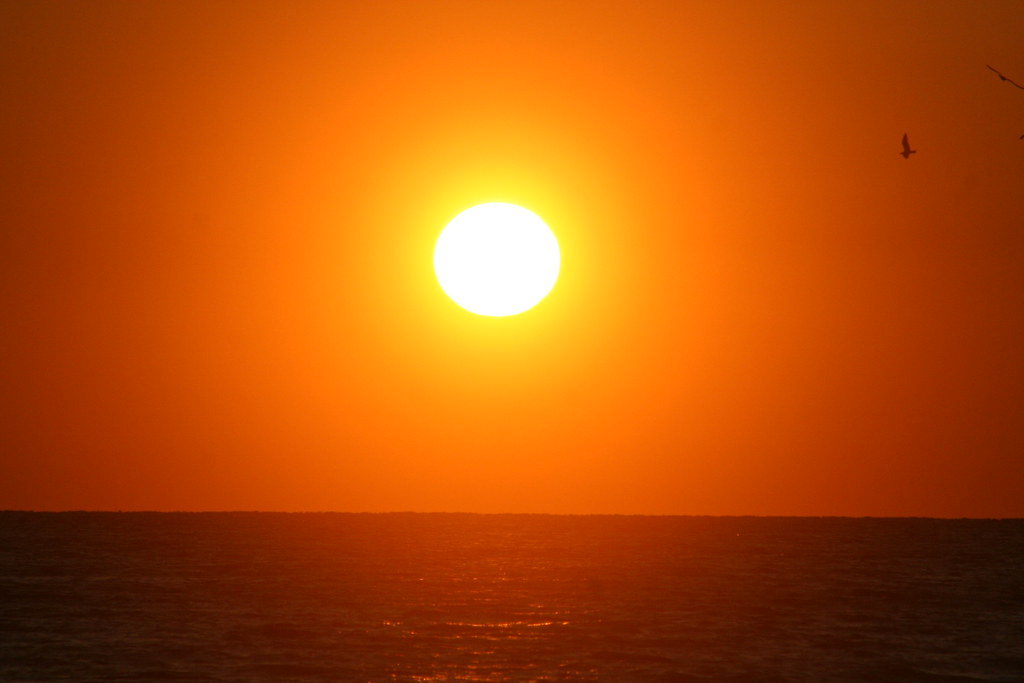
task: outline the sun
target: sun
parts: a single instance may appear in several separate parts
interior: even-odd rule
[[[450,221],[438,237],[434,252],[434,269],[440,287],[458,305],[468,311],[485,316],[509,316],[521,313],[535,306],[551,291],[558,277],[560,266],[560,249],[554,234],[538,216],[524,208],[509,203],[486,203],[465,210]]]

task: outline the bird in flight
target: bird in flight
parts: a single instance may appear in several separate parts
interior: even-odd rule
[[[990,65],[986,65],[989,69],[996,73],[999,78],[1003,81],[1006,81],[1018,88],[1024,90],[1024,86],[1007,77],[997,70]]]
[[[902,143],[903,151],[898,154],[902,155],[905,159],[909,159],[909,155],[916,153],[917,150],[911,149],[908,141],[908,137],[905,132],[902,138]]]
[[[987,68],[993,71],[1002,81],[1006,81],[1018,88],[1024,90],[1024,86],[1018,83],[1007,77],[990,65],[986,64]],[[1019,139],[1024,140],[1024,135],[1021,135]]]

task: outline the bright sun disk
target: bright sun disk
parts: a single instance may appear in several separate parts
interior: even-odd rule
[[[476,314],[488,316],[509,316],[524,312],[539,303],[552,289],[557,279],[560,266],[560,250],[554,234],[538,216],[520,206],[504,203],[486,203],[465,210],[449,222],[438,237],[434,252],[434,270],[442,290],[461,307]]]

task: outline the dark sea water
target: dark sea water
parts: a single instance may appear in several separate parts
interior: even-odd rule
[[[676,681],[1024,681],[1024,520],[649,517],[422,514],[134,513],[0,513],[0,681]]]

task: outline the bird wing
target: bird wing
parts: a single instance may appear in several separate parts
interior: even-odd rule
[[[997,70],[989,65],[985,65],[991,70],[996,73],[1001,80],[1006,81],[1018,88],[1024,90],[1024,86],[1007,77]]]

